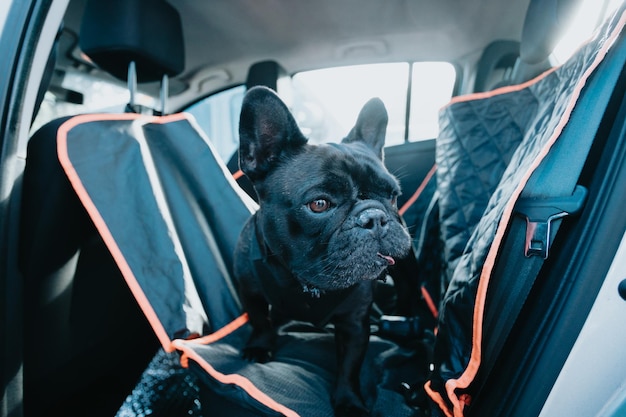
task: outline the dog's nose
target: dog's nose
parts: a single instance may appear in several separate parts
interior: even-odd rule
[[[389,220],[388,216],[383,210],[376,208],[369,208],[362,211],[357,217],[357,225],[365,229],[385,229]]]

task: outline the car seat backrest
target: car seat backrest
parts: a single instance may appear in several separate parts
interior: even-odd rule
[[[505,95],[500,95],[482,105],[469,102],[455,104],[454,110],[465,106],[472,117],[464,118],[450,117],[450,107],[444,107],[439,121],[440,131],[436,146],[436,172],[430,181],[436,183],[436,193],[423,193],[420,204],[429,206],[428,211],[419,211],[425,216],[418,226],[413,226],[416,221],[410,218],[415,210],[411,207],[407,213],[415,238],[421,279],[436,307],[447,288],[456,264],[513,154],[525,134],[520,129],[536,109],[538,104],[531,96],[524,96],[521,100],[526,111],[509,113],[511,107],[517,108],[519,96],[512,100]],[[549,57],[567,21],[579,0],[532,0],[529,5],[525,20],[521,42],[503,40],[494,42],[486,47],[478,63],[474,89],[477,94],[527,82],[552,67]],[[490,123],[482,122],[487,117]]]
[[[446,279],[450,280],[442,305],[435,351],[435,369],[427,389],[448,416],[462,416],[476,386],[475,379],[484,360],[494,362],[493,351],[488,358],[486,346],[498,345],[487,340],[489,336],[506,338],[507,334],[488,334],[486,329],[495,328],[493,322],[507,316],[510,326],[515,318],[507,315],[511,305],[501,300],[490,300],[491,305],[502,306],[503,310],[493,310],[488,316],[485,311],[490,283],[494,277],[501,289],[507,282],[525,281],[521,269],[493,277],[494,266],[499,260],[516,257],[524,258],[524,250],[499,256],[518,199],[523,192],[536,198],[536,194],[526,189],[529,184],[541,183],[564,182],[564,175],[553,178],[542,172],[541,181],[534,176],[541,165],[572,172],[574,185],[578,175],[572,166],[573,154],[579,159],[589,151],[577,152],[570,145],[582,142],[581,134],[591,143],[596,136],[604,112],[614,91],[624,67],[625,51],[623,29],[626,22],[626,12],[623,5],[569,61],[526,83],[453,99],[440,113],[441,133],[438,144],[438,190],[440,194],[440,217],[448,267]],[[559,159],[566,164],[557,165],[551,157],[558,148],[570,151],[570,157]],[[593,118],[588,107],[595,109]]]
[[[45,414],[61,404],[68,408],[66,414],[81,414],[86,406],[108,408],[114,412],[158,347],[158,341],[121,276],[119,269],[71,185],[57,157],[57,139],[60,127],[71,118],[66,117],[49,122],[37,131],[29,141],[22,187],[22,211],[20,233],[19,263],[26,291],[25,306],[25,397],[30,398],[28,415]],[[84,34],[82,47],[100,68],[125,80],[130,60],[137,64],[139,81],[151,81],[181,72],[185,63],[179,14],[163,0],[116,0],[111,2],[87,1],[82,24]],[[98,392],[118,392],[107,397],[112,403],[102,404]],[[93,147],[91,154],[92,159],[108,158],[99,149]],[[151,17],[150,25],[141,25],[147,12]],[[126,349],[117,348],[123,338],[128,345]],[[113,380],[117,381],[115,389],[109,382]],[[89,371],[84,370],[86,362],[90,364]]]
[[[440,121],[440,134],[437,140],[437,167],[441,237],[444,243],[444,288],[449,281],[458,259],[481,216],[513,153],[521,141],[525,132],[519,126],[525,126],[536,110],[539,103],[531,94],[521,93],[512,98],[505,94],[497,94],[498,89],[510,84],[517,85],[527,82],[551,68],[549,57],[557,42],[564,26],[579,0],[532,0],[529,5],[524,24],[522,39],[519,46],[509,43],[492,45],[501,57],[510,56],[511,51],[519,49],[519,57],[509,78],[499,84],[490,100],[474,102],[462,99],[453,106],[455,112],[466,105],[468,112],[475,114],[467,119],[452,117],[448,113],[452,107],[446,107],[442,110]],[[486,50],[481,65],[493,66],[492,52]],[[487,118],[495,123],[480,122]],[[523,111],[509,111],[520,107]],[[482,74],[481,78],[487,78],[487,74]]]
[[[85,115],[75,117],[62,124],[57,137],[57,151],[61,165],[81,203],[86,210],[165,349],[170,349],[170,341],[176,337],[187,337],[192,334],[200,335],[220,328],[240,315],[241,310],[232,280],[232,258],[239,233],[255,206],[236,185],[205,136],[197,128],[191,116],[180,113],[161,117],[148,117],[134,114],[114,115]],[[94,148],[105,158],[93,158]]]
[[[481,92],[488,91],[503,85],[509,83],[515,66],[520,54],[520,44],[518,41],[506,40],[497,40],[489,44],[484,50],[478,62],[473,92]]]
[[[440,132],[437,142],[437,189],[439,196],[439,221],[440,235],[443,242],[443,261],[444,267],[442,279],[446,288],[473,232],[514,153],[524,137],[524,128],[534,116],[540,104],[531,93],[512,96],[504,94],[495,96],[489,100],[475,101],[459,100],[441,110],[440,117]],[[495,124],[485,123],[486,119],[497,121]],[[461,117],[465,113],[469,117]]]

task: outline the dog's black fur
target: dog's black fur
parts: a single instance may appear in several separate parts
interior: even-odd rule
[[[369,340],[369,310],[372,303],[374,282],[385,276],[387,268],[408,254],[411,247],[410,238],[397,212],[396,199],[400,191],[398,183],[382,164],[384,139],[387,125],[387,112],[381,100],[373,99],[365,104],[354,127],[341,144],[309,145],[288,109],[275,93],[265,87],[255,87],[246,94],[241,112],[239,161],[240,167],[253,183],[261,206],[244,227],[235,254],[235,271],[242,303],[253,330],[243,354],[248,359],[263,362],[270,360],[276,337],[276,323],[286,319],[309,321],[319,325],[334,323],[338,362],[338,370],[333,402],[336,415],[363,416],[369,415],[360,394],[359,374]]]

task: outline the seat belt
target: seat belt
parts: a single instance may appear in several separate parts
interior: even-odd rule
[[[485,335],[481,368],[485,381],[501,351],[544,263],[550,254],[549,249],[563,219],[580,211],[585,202],[588,191],[577,183],[593,142],[598,132],[618,81],[623,77],[623,70],[626,59],[626,42],[618,40],[616,47],[612,48],[581,96],[568,124],[553,147],[529,180],[515,206],[516,215],[512,218],[508,233],[499,252],[499,259],[493,271],[495,286],[491,288],[485,319]]]

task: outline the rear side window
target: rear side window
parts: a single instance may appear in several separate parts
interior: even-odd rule
[[[125,107],[129,100],[129,92],[125,86],[93,77],[89,75],[76,72],[67,72],[60,75],[55,73],[55,77],[59,77],[60,81],[56,80],[46,93],[40,107],[36,118],[31,129],[34,131],[49,121],[60,117],[84,113],[103,112],[123,112]],[[143,94],[137,94],[142,101],[153,101],[150,97]]]
[[[438,133],[438,111],[452,96],[457,73],[451,64],[443,62],[420,62],[362,65],[319,70],[297,73],[293,78],[293,109],[299,124],[312,143],[335,141],[342,139],[354,124],[359,111],[365,102],[373,97],[380,97],[386,105],[389,116],[386,145],[394,145],[409,141],[414,141],[435,138]]]
[[[239,116],[245,92],[245,86],[237,86],[212,95],[194,104],[185,110],[194,116],[199,126],[207,135],[223,160],[227,162],[238,149],[239,138],[238,133]]]
[[[435,138],[438,133],[438,110],[452,98],[457,75],[454,66],[445,62],[420,62],[412,63],[402,62],[341,67],[301,72],[294,75],[288,88],[280,89],[279,94],[291,109],[301,129],[311,143],[337,142],[345,137],[355,122],[361,108],[371,97],[378,97],[385,103],[389,116],[386,145],[396,145],[401,143]],[[186,111],[192,113],[213,143],[224,160],[228,161],[238,148],[238,118],[245,89],[242,85],[213,95],[189,107]]]
[[[553,52],[553,58],[557,64],[565,62],[580,46],[584,42],[590,37],[595,29],[610,16],[614,13],[616,9],[620,6],[623,0],[581,0],[578,9],[572,18],[572,20],[564,25],[565,29],[560,41],[557,44]]]

